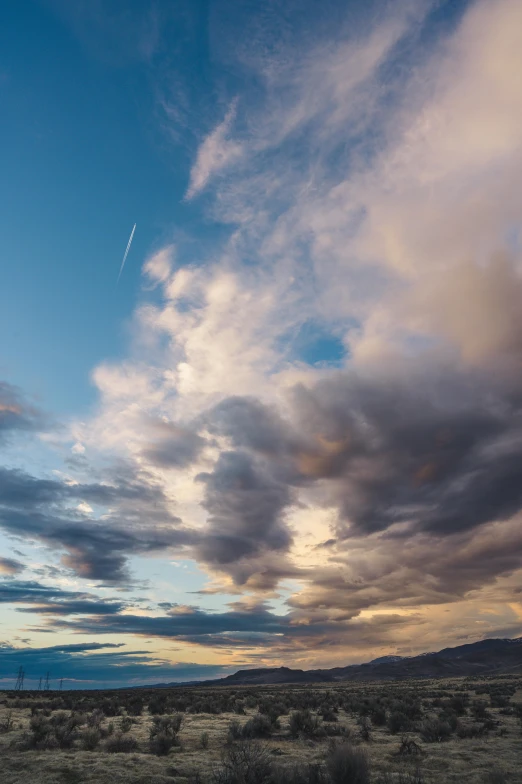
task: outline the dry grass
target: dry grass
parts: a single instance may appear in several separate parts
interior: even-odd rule
[[[244,690],[250,705],[242,716],[231,712],[216,714],[185,712],[177,746],[173,746],[166,756],[155,756],[149,752],[149,735],[152,719],[147,710],[133,719],[128,735],[138,740],[138,751],[130,753],[106,753],[103,740],[94,751],[81,750],[79,740],[68,750],[21,750],[21,742],[29,731],[31,716],[30,699],[40,702],[52,698],[52,694],[21,694],[23,707],[18,706],[14,693],[4,692],[0,697],[0,728],[10,714],[14,727],[0,734],[0,781],[4,784],[27,784],[33,780],[41,784],[159,784],[208,781],[219,766],[226,745],[230,721],[237,720],[243,724],[258,711],[252,704],[258,697],[266,705],[279,704],[282,698],[291,706],[313,693],[333,703],[349,704],[366,699],[399,699],[403,692],[416,693],[422,707],[422,715],[414,723],[410,731],[391,734],[387,726],[371,726],[370,741],[362,741],[361,718],[356,711],[337,708],[337,725],[345,725],[353,743],[364,749],[370,761],[373,782],[402,782],[418,768],[424,784],[484,784],[522,781],[522,724],[510,707],[494,707],[490,695],[511,685],[510,705],[522,702],[521,680],[491,679],[470,680],[345,684],[332,687],[260,687]],[[486,701],[490,727],[488,734],[482,737],[458,737],[454,731],[446,742],[422,742],[419,730],[422,721],[440,711],[435,695],[444,693],[443,702],[456,691],[466,691],[471,701],[482,699]],[[263,740],[275,763],[280,766],[322,765],[331,741],[328,737],[291,737],[288,728],[289,718],[288,714],[279,716],[279,724],[270,738]],[[122,717],[104,717],[101,723],[103,733],[112,721],[117,733]],[[460,720],[462,727],[476,724],[471,707]],[[403,739],[416,741],[408,747],[413,753],[400,755],[399,750]],[[189,694],[201,695],[202,689],[195,689]],[[241,698],[242,690],[236,687],[233,691]]]

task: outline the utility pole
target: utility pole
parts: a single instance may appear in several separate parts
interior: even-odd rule
[[[20,666],[17,677],[16,685],[15,686],[15,690],[18,691],[23,690],[24,681],[25,675],[25,673],[22,666]]]
[[[38,688],[38,691],[41,691],[42,689],[42,676],[40,676]]]
[[[49,672],[47,672],[46,675],[45,681],[44,690],[47,691],[50,689],[49,680]]]

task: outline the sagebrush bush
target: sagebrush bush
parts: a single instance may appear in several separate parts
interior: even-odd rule
[[[289,728],[290,734],[294,737],[301,735],[309,737],[316,737],[321,726],[321,723],[318,717],[312,714],[310,710],[299,710],[291,713],[289,721]]]
[[[176,738],[163,732],[161,732],[149,738],[149,746],[150,752],[158,756],[167,756],[172,747],[176,745]]]
[[[88,726],[93,727],[99,728],[102,723],[105,716],[104,712],[99,709],[94,709],[91,713],[86,716],[86,722]]]
[[[378,727],[386,725],[387,716],[386,718],[386,712],[384,708],[380,706],[377,706],[371,710],[370,714],[370,718],[373,725]]]
[[[241,725],[239,721],[235,719],[229,722],[227,737],[227,742],[230,743],[240,739],[242,736],[242,729]]]
[[[94,751],[97,747],[101,739],[101,734],[98,728],[94,727],[88,727],[81,733],[80,738],[81,745],[84,750],[90,751]]]
[[[173,746],[180,745],[177,737],[182,725],[183,717],[181,714],[174,714],[169,716],[154,716],[149,731],[149,746],[151,753],[161,756],[167,755]]]
[[[422,740],[429,743],[448,741],[452,734],[452,730],[448,722],[444,721],[439,718],[431,718],[423,720],[419,728],[419,733]]]
[[[270,781],[274,771],[272,760],[268,749],[256,741],[245,741],[240,743],[229,746],[223,754],[221,766],[213,771],[212,777],[214,784],[264,784]]]
[[[7,713],[0,722],[0,733],[5,734],[10,732],[14,727],[14,722],[13,718],[12,711],[8,711]]]
[[[254,739],[255,738],[267,738],[271,736],[273,729],[273,724],[269,717],[263,714],[257,713],[245,723],[241,729],[241,737]]]
[[[371,732],[372,726],[370,721],[367,717],[363,716],[358,719],[359,731],[360,737],[363,742],[369,742],[372,740],[372,736]]]
[[[333,747],[328,754],[326,760],[326,765],[332,784],[369,784],[370,780],[370,767],[368,759],[364,751],[360,748],[355,747],[348,744]]]
[[[409,731],[412,727],[412,722],[408,716],[404,713],[399,711],[392,711],[387,718],[387,726],[391,734],[396,734],[402,732]]]
[[[138,743],[135,737],[126,734],[125,736],[118,733],[109,738],[105,743],[105,750],[110,753],[131,753],[138,750]]]
[[[133,722],[131,717],[127,716],[123,716],[120,721],[119,730],[120,728],[121,733],[125,733],[129,732],[132,726]]]

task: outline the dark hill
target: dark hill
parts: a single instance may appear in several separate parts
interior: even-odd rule
[[[481,675],[522,674],[522,637],[514,639],[490,639],[411,657],[383,656],[367,663],[329,669],[300,670],[286,667],[272,668],[261,668],[242,670],[221,679],[200,682],[156,684],[147,688],[161,688],[206,685],[210,686],[267,685],[313,683],[330,683],[352,681],[450,677]]]
[[[287,667],[243,670],[221,679],[209,682],[215,685],[244,685],[316,683],[347,681],[450,677],[477,675],[511,674],[522,671],[522,638],[515,639],[490,639],[413,657],[381,657],[365,664],[330,669],[296,670]]]

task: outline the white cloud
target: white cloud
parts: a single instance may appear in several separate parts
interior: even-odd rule
[[[236,112],[236,102],[233,102],[226,114],[225,119],[204,139],[198,151],[196,161],[191,172],[189,186],[185,197],[190,200],[205,188],[211,178],[217,173],[225,169],[233,163],[240,159],[243,153],[243,149],[241,144],[228,138]]]
[[[406,4],[398,18],[381,20],[367,35],[308,52],[305,60],[270,72],[265,103],[244,119],[251,136],[233,139],[234,103],[220,125],[202,142],[191,175],[187,199],[214,185],[213,215],[234,226],[227,244],[212,249],[212,259],[173,270],[173,250],[169,245],[147,261],[143,272],[159,286],[161,302],[141,307],[135,315],[135,340],[127,360],[99,366],[92,376],[101,396],[98,414],[76,437],[84,444],[141,461],[148,436],[143,414],[186,424],[229,395],[254,395],[286,411],[288,387],[297,381],[309,385],[330,371],[308,367],[293,356],[288,344],[310,318],[341,336],[351,352],[346,363],[370,376],[400,373],[407,357],[421,354],[427,365],[448,362],[450,357],[484,369],[494,356],[504,358],[502,372],[512,371],[520,356],[520,261],[515,247],[496,262],[491,255],[520,230],[519,206],[522,195],[522,94],[518,85],[522,56],[516,35],[522,24],[522,9],[518,0],[501,0],[472,5],[454,35],[415,57],[416,66],[401,82],[382,86],[383,75],[395,56],[397,43],[406,38],[419,22]],[[431,545],[415,541],[398,566],[386,552],[386,542],[365,539],[363,555],[357,544],[350,566],[356,578],[367,582],[368,605],[387,602],[371,586],[389,570],[394,588],[415,577],[414,589],[429,599],[431,587],[414,564],[432,557]],[[210,469],[226,443],[217,441],[189,468],[176,472],[146,466],[168,486],[178,515],[204,526],[201,485],[193,477]],[[311,531],[327,538],[330,508],[319,491],[298,497],[306,506],[292,508],[288,515],[296,530],[295,557],[308,566],[313,560]],[[465,541],[469,550],[491,540],[487,532]],[[295,602],[305,604],[313,586]],[[340,601],[326,590],[325,600]]]
[[[147,259],[143,267],[143,272],[154,284],[163,283],[168,279],[172,272],[172,268],[175,253],[174,246],[170,245],[165,247]]]

